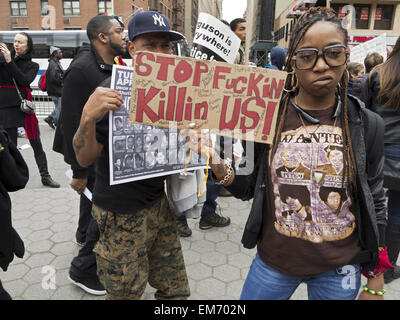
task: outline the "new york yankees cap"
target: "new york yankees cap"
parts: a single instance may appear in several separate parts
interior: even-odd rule
[[[135,14],[130,21],[128,27],[128,32],[129,40],[132,41],[138,36],[150,33],[165,33],[169,35],[171,41],[178,41],[184,39],[184,37],[181,33],[174,31],[170,30],[170,26],[167,18],[163,15],[155,11],[142,11]]]

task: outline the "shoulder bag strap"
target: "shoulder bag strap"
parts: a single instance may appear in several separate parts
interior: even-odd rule
[[[20,97],[21,102],[24,100],[18,88],[18,86],[14,78],[12,78],[15,85],[15,87],[18,93],[19,99]]]

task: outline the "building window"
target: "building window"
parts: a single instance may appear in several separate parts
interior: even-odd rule
[[[108,13],[112,13],[112,1],[110,0],[98,0],[98,13],[101,14]]]
[[[355,16],[356,19],[355,24],[355,28],[358,29],[369,29],[370,15],[371,9],[370,5],[358,4],[354,5],[356,13]]]
[[[379,5],[378,3],[376,11],[374,29],[377,30],[392,30],[393,27],[392,24],[394,10],[394,6],[392,5]]]
[[[41,15],[43,16],[47,16],[49,14],[48,1],[46,0],[41,0]]]
[[[66,16],[79,16],[80,14],[80,4],[79,0],[63,0],[63,15]]]
[[[25,0],[23,1],[10,1],[11,16],[27,16],[27,9],[26,2]]]

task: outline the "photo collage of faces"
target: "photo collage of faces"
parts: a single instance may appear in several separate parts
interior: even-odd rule
[[[179,135],[176,129],[164,128],[134,124],[130,124],[128,116],[120,116],[118,113],[113,116],[113,156],[114,174],[115,178],[124,178],[130,175],[140,175],[162,170],[176,170],[181,168],[187,163],[189,154],[188,150],[184,146],[185,142],[183,137]],[[191,162],[198,163],[198,156],[191,154]]]

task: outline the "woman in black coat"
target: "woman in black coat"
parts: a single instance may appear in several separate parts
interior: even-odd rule
[[[4,43],[0,43],[0,126],[6,130],[11,140],[17,146],[17,127],[24,127],[31,145],[34,151],[35,158],[42,180],[43,185],[59,189],[60,185],[52,179],[48,171],[47,159],[41,143],[38,121],[35,114],[31,115],[27,115],[20,110],[20,99],[13,80],[14,79],[17,84],[23,98],[31,100],[32,96],[31,94],[30,85],[35,78],[39,69],[39,65],[33,62],[31,56],[33,49],[33,43],[31,38],[28,34],[21,32],[14,37],[14,49],[11,53]]]
[[[12,226],[11,211],[11,201],[8,192],[16,191],[25,187],[29,177],[29,173],[27,165],[13,142],[10,141],[6,132],[0,128],[0,267],[3,271],[7,270],[15,255],[21,259],[24,254],[24,244],[20,237]],[[3,288],[0,280],[0,300],[11,299],[7,292]]]
[[[395,265],[395,269],[386,271],[384,275],[385,283],[389,283],[394,280],[400,278],[400,265],[396,265],[400,252],[400,36],[395,45],[393,50],[386,61],[372,70],[370,74],[368,90],[367,107],[381,116],[385,123],[385,133],[384,138],[385,150],[384,187],[388,188],[388,223],[386,235],[387,252],[392,265]]]

